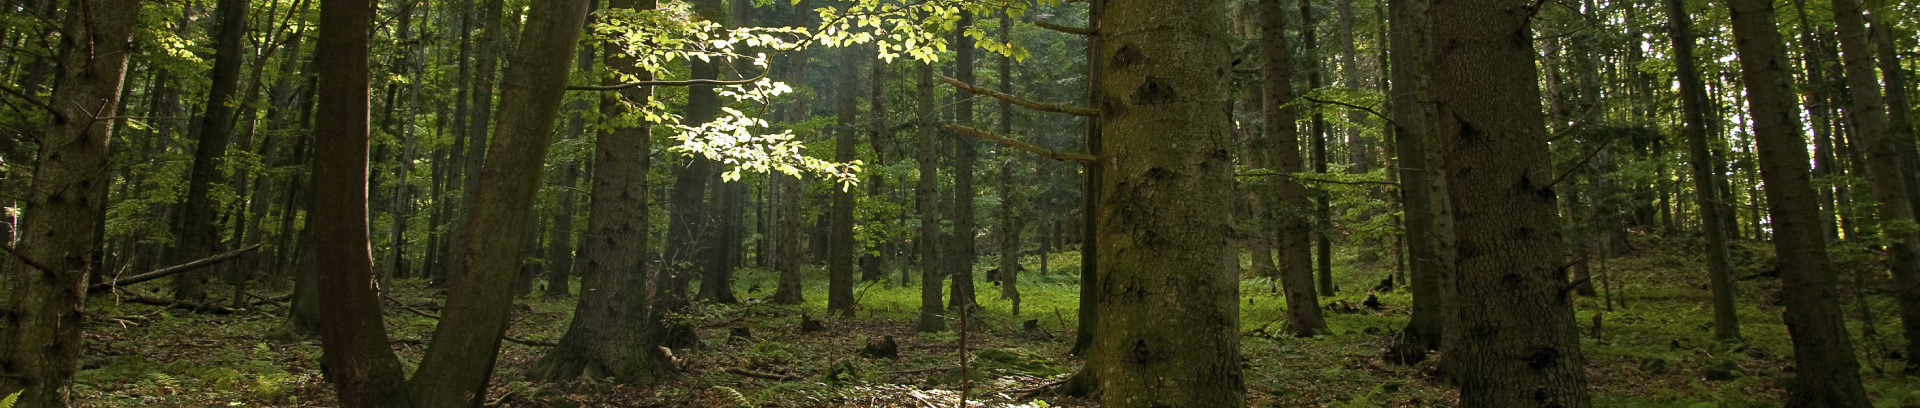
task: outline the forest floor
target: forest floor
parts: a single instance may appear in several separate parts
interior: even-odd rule
[[[647,386],[618,385],[587,378],[556,384],[529,382],[521,374],[544,352],[544,347],[505,343],[487,406],[514,407],[958,407],[960,340],[954,333],[915,334],[919,284],[871,283],[855,289],[862,306],[853,318],[825,317],[824,273],[811,269],[803,306],[772,306],[753,300],[770,296],[775,276],[751,269],[740,272],[737,290],[750,299],[739,305],[701,305],[682,317],[698,327],[705,347],[678,353],[680,377]],[[1638,237],[1624,256],[1593,265],[1603,296],[1577,298],[1577,316],[1597,407],[1781,407],[1791,349],[1781,320],[1769,246],[1743,242],[1733,250],[1745,344],[1712,342],[1710,312],[1698,242]],[[332,388],[320,379],[318,341],[284,336],[284,310],[275,305],[228,314],[194,313],[97,296],[89,304],[83,359],[74,392],[79,407],[334,406]],[[1241,305],[1250,407],[1453,407],[1457,397],[1441,382],[1431,360],[1409,366],[1389,364],[1380,355],[1404,322],[1409,298],[1404,289],[1370,292],[1394,265],[1383,263],[1373,268],[1336,267],[1341,293],[1325,300],[1334,334],[1307,338],[1266,335],[1279,330],[1282,300],[1272,294],[1272,281],[1260,277],[1243,281]],[[1023,391],[1070,375],[1080,363],[1068,357],[1077,308],[1077,258],[1066,252],[1050,257],[1047,274],[1039,273],[1039,256],[1029,256],[1020,279],[1024,315],[1013,318],[997,287],[982,281],[978,297],[985,311],[969,339],[972,400],[978,407],[1092,406],[1088,401],[1042,396],[1037,400],[1011,401]],[[1858,291],[1852,273],[1868,264],[1864,251],[1839,249],[1845,307],[1869,392],[1880,407],[1920,406],[1920,379],[1898,376],[1899,322],[1884,279],[1871,279]],[[575,300],[531,295],[517,303],[510,337],[553,342],[564,331]],[[422,354],[434,321],[388,303],[387,327],[405,367],[411,370]],[[402,281],[389,288],[399,301],[431,311],[436,303],[424,282]],[[891,336],[898,342],[900,359],[869,359],[858,354],[867,342]],[[1879,335],[1860,337],[1862,296]],[[802,332],[802,316],[821,319],[826,330]],[[734,373],[743,371],[786,378],[768,380]],[[1365,306],[1370,295],[1384,305],[1378,309]],[[980,278],[994,259],[981,259]],[[730,336],[743,327],[749,338]],[[1031,319],[1037,328],[1021,329]]]

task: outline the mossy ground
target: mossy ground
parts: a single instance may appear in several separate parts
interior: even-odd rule
[[[901,286],[897,272],[886,282],[863,284],[855,290],[861,306],[852,319],[826,315],[824,272],[809,268],[805,304],[775,307],[756,300],[770,296],[776,277],[758,269],[741,270],[736,288],[748,301],[738,305],[701,305],[683,317],[698,327],[707,347],[677,354],[684,372],[679,378],[644,386],[617,385],[589,378],[555,384],[529,382],[521,375],[545,349],[507,342],[498,365],[489,405],[507,407],[727,407],[955,406],[960,379],[958,337],[952,332],[918,335],[911,330],[919,302],[918,281]],[[1637,237],[1633,250],[1593,267],[1604,296],[1576,299],[1585,355],[1597,407],[1778,407],[1784,399],[1791,349],[1781,320],[1769,246],[1742,242],[1733,250],[1745,343],[1714,342],[1698,241]],[[86,351],[74,392],[80,407],[333,406],[330,386],[320,380],[317,341],[280,336],[283,309],[268,306],[230,315],[197,314],[117,301],[111,296],[96,296],[89,304]],[[1404,288],[1378,293],[1368,291],[1391,272],[1392,263],[1358,267],[1337,260],[1335,275],[1342,292],[1321,302],[1360,305],[1368,295],[1377,296],[1385,308],[1327,312],[1333,334],[1308,339],[1263,335],[1278,328],[1283,301],[1271,293],[1272,282],[1262,277],[1244,280],[1240,299],[1249,404],[1253,406],[1400,407],[1451,407],[1456,397],[1441,381],[1431,361],[1410,366],[1387,365],[1379,356],[1405,318],[1410,299]],[[970,365],[974,397],[1003,407],[1018,391],[1056,379],[1080,364],[1067,356],[1076,316],[1078,260],[1072,252],[1052,255],[1048,274],[1041,274],[1038,256],[1027,256],[1021,280],[1023,316],[1012,316],[997,287],[982,281],[977,289],[984,312],[967,345],[995,359]],[[1857,293],[1853,274],[1873,265],[1870,252],[1838,249],[1844,307],[1863,366],[1861,374],[1878,407],[1920,406],[1920,379],[1900,376],[1898,319],[1886,278],[1871,276]],[[574,299],[531,296],[517,303],[510,335],[523,339],[554,340],[564,331]],[[396,350],[409,370],[421,355],[434,321],[391,307],[386,322]],[[401,301],[430,308],[432,290],[417,281],[399,281],[389,289]],[[857,354],[865,343],[885,336],[900,342],[900,360],[868,359]],[[727,367],[806,378],[792,381],[757,379],[726,372]],[[1861,338],[1861,310],[1856,293],[1863,295],[1878,335]],[[1087,401],[1044,397],[1026,406],[1086,406]],[[826,331],[802,333],[798,325],[803,314],[824,320]],[[752,339],[730,339],[734,328],[747,328]],[[981,258],[979,278],[996,260]],[[1593,337],[1594,315],[1602,316],[1599,337]],[[1037,320],[1038,331],[1021,330],[1026,320]]]

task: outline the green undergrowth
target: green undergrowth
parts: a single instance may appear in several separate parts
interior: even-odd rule
[[[897,265],[890,265],[887,281],[860,284],[855,291],[859,304],[852,318],[827,315],[825,270],[815,265],[805,268],[804,304],[789,306],[767,304],[778,277],[751,266],[738,272],[735,290],[741,304],[698,304],[678,318],[697,327],[702,347],[674,352],[682,376],[653,384],[628,386],[588,377],[556,383],[529,381],[524,374],[546,348],[505,342],[490,395],[495,406],[540,407],[627,406],[814,407],[956,405],[962,388],[993,406],[1087,406],[1087,401],[1048,397],[1016,405],[1002,397],[1070,375],[1081,363],[1067,355],[1078,317],[1078,256],[1069,252],[1048,256],[1047,274],[1040,273],[1040,256],[1022,257],[1021,316],[1011,316],[1011,304],[985,276],[997,261],[990,253],[975,268],[977,298],[983,311],[967,340],[968,370],[959,370],[961,337],[955,332],[914,333],[921,293],[917,269],[904,284]],[[1632,250],[1590,265],[1599,296],[1574,298],[1596,407],[1782,407],[1792,351],[1780,315],[1770,247],[1760,243],[1738,242],[1733,253],[1744,341],[1714,341],[1699,242],[1636,236]],[[331,387],[320,378],[317,341],[284,334],[284,310],[274,304],[226,315],[192,313],[95,297],[89,301],[87,348],[74,391],[79,407],[332,406]],[[1403,286],[1381,292],[1380,281],[1394,273],[1392,262],[1357,265],[1352,254],[1337,252],[1334,273],[1339,292],[1320,299],[1332,333],[1306,338],[1284,336],[1284,303],[1270,277],[1243,279],[1239,297],[1245,377],[1251,407],[1448,407],[1457,401],[1433,360],[1405,366],[1386,363],[1380,356],[1406,321],[1411,298]],[[1897,374],[1903,346],[1889,280],[1880,274],[1854,275],[1875,265],[1872,252],[1843,247],[1835,251],[1842,282],[1840,299],[1862,361],[1861,374],[1878,407],[1920,406],[1920,381]],[[509,336],[526,341],[555,341],[564,333],[575,298],[545,298],[536,291],[515,304]],[[387,329],[404,367],[413,369],[436,322],[388,303]],[[438,312],[438,291],[419,281],[399,280],[388,287],[394,299],[424,311]],[[863,347],[890,337],[900,346],[898,359],[862,356]],[[801,331],[802,317],[822,320],[826,331]],[[1861,336],[1863,315],[1873,319],[1875,336]],[[729,370],[777,376],[783,379],[753,378]]]

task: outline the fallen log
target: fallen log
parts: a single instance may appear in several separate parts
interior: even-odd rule
[[[110,291],[120,286],[124,286],[153,280],[213,265],[236,257],[259,248],[261,244],[254,244],[242,248],[201,259],[140,274],[91,285],[88,289],[89,293]]]

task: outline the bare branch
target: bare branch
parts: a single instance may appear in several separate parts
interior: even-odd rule
[[[1035,21],[1033,24],[1041,28],[1069,34],[1089,36],[1094,36],[1098,35],[1095,30],[1088,28],[1064,26],[1044,21]]]
[[[954,124],[946,124],[947,128],[961,134],[998,143],[1013,148],[1038,154],[1053,160],[1078,162],[1083,163],[1092,163],[1097,161],[1099,157],[1080,153],[1062,152],[1019,141],[1006,136],[975,128]]]
[[[1250,177],[1283,176],[1297,181],[1349,185],[1381,185],[1398,187],[1401,184],[1395,182],[1368,180],[1348,181],[1324,179],[1305,177],[1287,173],[1276,172],[1267,170],[1236,173],[1236,177]]]
[[[1005,101],[1013,104],[1032,109],[1047,112],[1062,113],[1080,116],[1095,117],[1100,116],[1100,112],[1092,109],[1062,105],[1046,104],[1028,100],[1012,95],[966,83],[950,77],[936,74],[937,78],[964,91]]]
[[[1379,118],[1391,125],[1399,128],[1399,124],[1390,117],[1372,108],[1361,106],[1339,101],[1331,100],[1324,100],[1306,96],[1300,98],[1315,103],[1337,105],[1364,112]]]
[[[122,278],[109,282],[94,284],[88,288],[89,292],[100,292],[112,290],[118,287],[152,280],[216,264],[239,256],[247,252],[255,250],[260,247],[260,244],[254,244],[242,248],[182,264],[168,267],[129,277]]]
[[[56,271],[27,257],[20,253],[17,249],[10,245],[0,244],[0,248],[28,266],[40,271],[48,273],[55,273]]]

